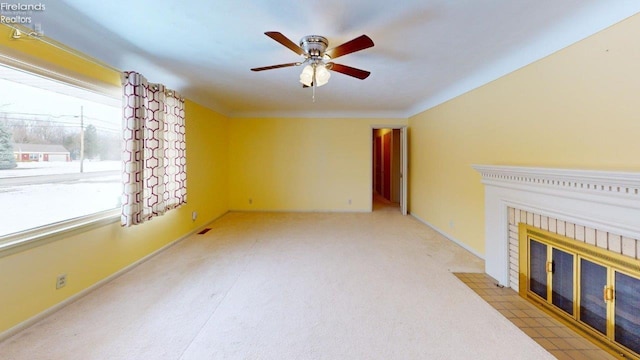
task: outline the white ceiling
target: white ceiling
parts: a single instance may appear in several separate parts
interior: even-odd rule
[[[142,0],[63,0],[46,3],[46,10],[36,14],[35,21],[41,24],[45,35],[120,69],[142,72],[152,82],[160,82],[179,91],[190,99],[232,117],[260,116],[353,117],[408,117],[493,80],[565,47],[640,11],[640,0],[324,0],[207,1]],[[360,80],[335,72],[327,85],[317,89],[315,104],[311,99],[311,90],[301,88],[298,78],[301,67],[292,67],[253,73],[250,68],[299,61],[298,55],[264,35],[264,31],[279,31],[296,43],[304,35],[319,34],[329,38],[331,48],[365,33],[374,40],[375,47],[339,58],[335,62],[371,71],[369,79]]]

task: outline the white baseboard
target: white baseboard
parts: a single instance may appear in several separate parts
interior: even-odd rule
[[[424,220],[412,213],[408,213],[413,217],[422,223],[430,227],[443,236],[449,240],[455,243],[479,258],[485,261],[484,255],[481,254],[461,241],[451,236],[445,232],[436,227],[427,221]]]
[[[228,212],[241,213],[324,213],[329,214],[352,213],[369,213],[373,211],[370,209],[337,209],[333,210],[321,209],[280,209],[276,210],[270,209],[232,209]]]
[[[88,287],[82,290],[59,303],[6,330],[0,334],[0,342],[1,342],[36,323],[68,305],[78,300],[84,296],[122,275],[178,243],[187,238],[201,231],[228,213],[227,211],[203,225],[193,230],[187,234],[169,243],[149,254]]]

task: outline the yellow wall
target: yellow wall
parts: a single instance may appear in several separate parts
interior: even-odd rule
[[[228,210],[227,192],[228,188],[228,119],[197,104],[186,101],[186,118],[188,193],[187,204],[147,223],[129,228],[120,227],[119,222],[56,240],[40,246],[0,258],[0,333],[9,329],[103,279],[171,242],[195,230],[223,214]],[[69,55],[48,47],[39,42],[25,40],[30,52],[42,59],[53,61],[59,66],[67,66],[86,75],[93,74],[101,81],[119,86],[119,74],[77,58],[69,59]],[[69,276],[66,287],[55,290],[56,275],[65,273]],[[5,28],[0,26],[0,46],[6,45],[9,35],[4,33]],[[199,217],[194,223],[191,219],[191,211],[198,211]],[[18,42],[9,45],[16,47]]]
[[[237,210],[303,211],[367,211],[371,210],[372,156],[372,125],[406,125],[406,120],[358,119],[259,118],[255,119],[233,119],[230,124],[230,209]]]
[[[484,253],[484,197],[480,176],[471,168],[471,164],[494,164],[640,171],[640,36],[640,14],[606,30],[493,82],[409,119],[410,131],[410,212],[480,253]]]

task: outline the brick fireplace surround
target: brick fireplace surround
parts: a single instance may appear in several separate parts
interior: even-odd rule
[[[640,173],[603,171],[483,165],[473,165],[482,176],[482,182],[485,186],[485,271],[502,285],[518,290],[518,223],[524,223],[636,259],[640,259]]]

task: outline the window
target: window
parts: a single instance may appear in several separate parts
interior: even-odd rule
[[[0,64],[0,238],[43,227],[62,223],[119,208],[121,192],[121,99],[116,95],[118,90],[108,95]]]

